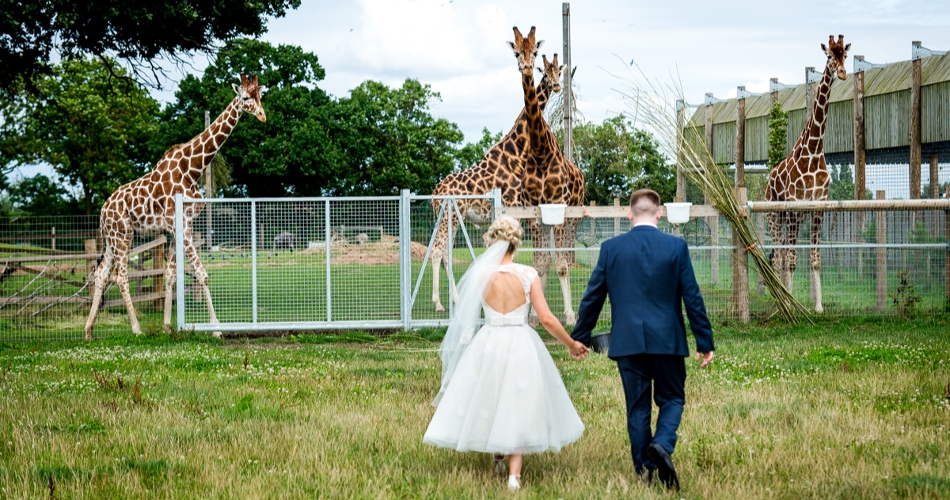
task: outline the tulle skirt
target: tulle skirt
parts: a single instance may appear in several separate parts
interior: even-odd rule
[[[537,333],[526,325],[516,326],[484,326],[475,336],[463,355],[423,438],[424,443],[462,451],[475,451],[499,454],[515,454],[557,451],[580,438],[584,429],[553,360]]]

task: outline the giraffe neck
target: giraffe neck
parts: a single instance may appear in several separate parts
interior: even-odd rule
[[[823,138],[827,121],[827,107],[830,94],[830,89],[836,77],[836,73],[833,59],[829,59],[822,76],[814,100],[811,116],[805,128],[807,138],[818,138],[820,142]]]
[[[192,183],[198,182],[205,170],[211,162],[217,152],[223,145],[236,125],[243,112],[242,99],[237,95],[219,116],[200,134],[186,144],[183,150],[188,151],[189,147],[192,160],[196,159],[200,161],[183,161],[178,163],[180,169],[184,170],[183,174],[184,179],[190,179]]]
[[[527,125],[531,147],[535,156],[538,160],[539,165],[546,161],[553,153],[553,150],[557,150],[556,144],[553,149],[549,139],[554,137],[548,137],[546,124],[545,124],[539,103],[539,95],[534,86],[534,80],[533,75],[527,75],[523,74],[522,79]]]
[[[537,98],[540,111],[543,112],[550,97],[550,90],[547,84],[547,76],[544,76],[541,81],[538,85],[536,89]]]

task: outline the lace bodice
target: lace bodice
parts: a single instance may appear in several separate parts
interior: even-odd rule
[[[531,285],[538,274],[536,270],[532,267],[520,264],[513,263],[511,264],[504,264],[498,267],[496,273],[509,273],[515,275],[521,283],[525,296],[525,303],[511,311],[504,314],[493,309],[483,299],[482,303],[485,317],[485,321],[487,325],[496,326],[504,326],[521,325],[526,324],[526,320],[530,304],[530,291]]]

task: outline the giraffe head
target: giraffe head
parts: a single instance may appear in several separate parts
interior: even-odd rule
[[[515,42],[507,42],[511,47],[518,62],[519,70],[525,75],[533,75],[534,62],[539,49],[543,45],[544,41],[535,41],[535,28],[533,25],[527,37],[523,36],[517,27],[513,28],[515,38]]]
[[[844,80],[848,76],[845,67],[845,60],[851,44],[844,44],[843,35],[839,35],[838,40],[835,41],[833,35],[829,35],[829,39],[828,46],[821,44],[821,48],[828,58],[828,64],[836,73],[839,79]]]
[[[258,76],[253,74],[249,80],[244,73],[240,73],[241,85],[233,84],[231,85],[237,95],[242,101],[242,111],[254,115],[260,122],[266,122],[266,115],[260,101],[261,95],[263,88],[258,85]]]
[[[542,56],[543,60],[543,68],[538,67],[542,72],[544,76],[544,80],[545,84],[551,92],[560,92],[561,88],[561,73],[564,67],[558,65],[558,55],[554,53],[552,60],[549,62],[545,54]]]

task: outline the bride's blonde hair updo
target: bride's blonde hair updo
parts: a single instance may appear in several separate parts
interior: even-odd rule
[[[510,245],[508,252],[514,252],[519,246],[524,233],[520,223],[512,217],[507,215],[500,215],[494,222],[483,236],[483,239],[486,246],[490,246],[496,242],[501,241],[507,241]]]

